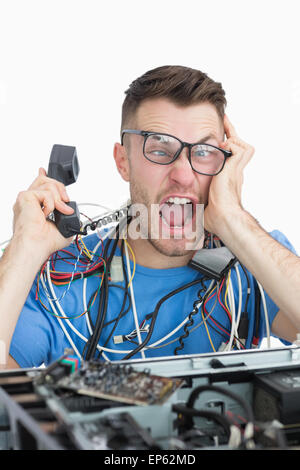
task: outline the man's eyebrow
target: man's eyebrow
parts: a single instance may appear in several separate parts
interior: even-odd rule
[[[194,143],[201,144],[202,144],[206,142],[210,139],[214,139],[217,140],[215,135],[211,134],[209,134],[207,135],[196,142]]]

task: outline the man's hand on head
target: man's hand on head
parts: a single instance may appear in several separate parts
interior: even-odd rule
[[[59,232],[54,224],[47,218],[50,214],[55,209],[65,214],[69,214],[73,213],[73,209],[66,204],[69,200],[64,184],[46,176],[46,171],[42,168],[40,168],[38,176],[26,191],[20,192],[14,205],[13,240],[21,243],[22,247],[32,248],[36,252],[40,251],[41,258],[45,259],[52,253],[68,245],[72,239],[65,239]]]
[[[243,173],[244,169],[254,154],[254,148],[240,139],[234,127],[225,114],[224,119],[224,131],[227,138],[219,147],[232,152],[232,156],[228,158],[222,171],[217,175],[213,177],[211,183],[209,191],[208,204],[205,210],[204,217],[204,221],[206,230],[222,238],[222,229],[226,223],[231,223],[234,217],[238,217],[243,211],[241,200],[241,194],[243,182]]]

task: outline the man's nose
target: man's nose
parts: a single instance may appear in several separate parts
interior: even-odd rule
[[[170,166],[170,172],[169,174],[171,179],[181,184],[181,185],[188,186],[193,181],[195,177],[195,173],[192,168],[189,161],[188,152],[189,152],[188,148],[183,148],[180,154],[174,162]]]

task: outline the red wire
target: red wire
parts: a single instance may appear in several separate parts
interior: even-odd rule
[[[224,277],[223,279],[220,286],[218,294],[218,299],[221,305],[224,309],[228,315],[230,321],[231,323],[231,315],[227,308],[224,306],[220,300],[220,293],[222,289],[225,279]],[[212,316],[209,316],[210,319],[215,325],[217,327],[229,337],[231,337],[230,336],[229,332],[224,329],[214,320]],[[206,308],[206,304],[210,299],[216,295],[216,291],[212,294],[206,299],[203,305],[203,308],[206,315],[208,315],[207,309]],[[245,349],[243,345],[241,345],[243,350],[244,349]]]
[[[210,319],[215,325],[216,326],[227,335],[230,336],[230,334],[225,330],[214,320],[212,316],[209,316]],[[203,308],[206,315],[208,315],[208,313],[206,309],[206,304],[211,298],[215,296],[217,292],[215,292],[212,294],[206,299],[203,305]],[[221,290],[222,289],[225,278],[224,278],[220,286],[219,293],[218,292],[218,297]]]
[[[220,294],[223,286],[224,280],[225,282],[225,277],[224,277],[218,293],[218,299],[220,304],[223,308],[227,314],[230,321],[231,322],[232,320],[231,315],[229,311],[226,307],[222,302],[220,298]]]
[[[72,277],[72,273],[66,272],[58,272],[54,273],[51,273],[51,278],[59,278],[57,279],[64,278],[68,278]],[[85,273],[89,273],[96,269],[97,268],[103,265],[103,259],[101,262],[95,263],[88,269],[83,272]],[[78,275],[78,271],[74,273]]]
[[[72,277],[72,273],[66,272],[58,272],[56,273],[51,273],[51,279],[58,280],[66,280],[71,278]],[[87,271],[86,269],[84,273],[89,273],[101,266],[103,265],[103,261],[102,259],[99,263],[99,259],[98,259],[92,263]],[[78,263],[78,267],[81,268],[86,268],[86,266],[90,263],[90,259],[85,260],[83,259],[81,260],[80,260],[82,264],[81,265],[79,261]],[[70,255],[75,259],[76,259],[75,255],[69,251],[67,250],[60,250],[60,251]],[[52,270],[55,271],[54,256],[53,258],[53,254],[51,258]],[[75,266],[75,263],[68,262],[67,260],[62,260],[68,264]],[[62,259],[61,255],[57,252],[56,255],[57,257]],[[103,251],[103,245],[102,247],[102,253]],[[100,257],[100,254],[96,256]],[[77,274],[79,273],[74,273]]]

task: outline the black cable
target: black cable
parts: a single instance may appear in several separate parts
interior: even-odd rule
[[[106,315],[108,303],[108,297],[109,293],[108,286],[108,275],[105,275],[104,280],[104,284],[102,292],[104,292],[100,299],[97,320],[96,319],[95,331],[93,337],[94,337],[90,348],[90,359],[94,357],[97,350],[97,346],[99,342],[103,328],[104,323]]]
[[[110,263],[113,255],[107,259],[108,250],[112,242],[113,238],[111,237],[107,242],[105,246],[103,257],[106,261],[106,267],[105,272],[103,276],[102,285],[100,296],[98,311],[94,330],[88,341],[86,356],[86,360],[90,360],[94,356],[101,332],[102,330],[105,317],[108,298],[108,279],[110,268]],[[115,238],[113,246],[111,251],[114,255],[119,238],[119,225],[114,230],[115,234]]]
[[[204,302],[213,288],[213,286],[208,292],[207,289],[204,285],[204,281],[209,279],[210,278],[204,277],[200,280],[202,287],[198,292],[197,297],[198,295],[198,300],[195,301],[193,305],[193,309],[191,313],[189,314],[188,321],[184,326],[184,333],[180,336],[178,340],[180,344],[181,345],[177,346],[174,350],[174,355],[177,355],[179,350],[180,351],[184,348],[184,344],[183,340],[187,338],[190,334],[188,330],[190,328],[193,326],[194,322],[193,316],[197,314],[198,314],[199,310],[198,303],[202,301],[202,307]],[[205,292],[206,290],[206,292],[203,298],[201,294]]]
[[[215,392],[222,394],[238,402],[245,412],[247,421],[253,423],[254,423],[254,415],[252,409],[249,404],[242,398],[238,395],[228,390],[218,386],[208,385],[201,385],[203,386],[196,387],[191,393],[187,401],[186,406],[189,408],[193,408],[194,404],[196,400],[202,392],[208,391]]]
[[[122,258],[123,273],[125,281],[125,289],[124,287],[117,284],[109,284],[108,288],[115,287],[121,289],[125,291],[123,303],[121,310],[118,316],[109,321],[105,323],[104,322],[103,328],[104,328],[112,323],[117,322],[122,318],[129,312],[131,305],[131,300],[129,294],[128,296],[128,291],[127,287],[128,281],[127,273],[125,269],[124,261]],[[91,326],[91,330],[93,334],[95,327],[93,321],[91,317],[90,307],[89,307],[98,289],[96,289],[96,290],[89,300],[87,312],[89,318],[89,322]],[[129,304],[126,310],[123,313],[123,308],[125,308],[126,300],[128,299],[129,300]],[[122,240],[121,252],[123,255],[123,250],[124,240]],[[88,345],[86,342],[86,344],[83,351],[83,355],[84,355]],[[104,345],[104,347],[105,347],[112,334],[112,332]]]
[[[129,311],[131,307],[131,300],[129,295],[127,295],[128,302],[128,306],[126,310],[117,316],[108,321],[104,323],[104,328],[109,325],[123,318]],[[125,295],[126,295],[126,291],[127,289],[122,286],[116,285],[118,284],[109,284],[109,288],[117,288],[125,291]]]
[[[227,335],[220,330],[214,327],[215,326],[211,323],[210,318],[208,318],[204,321],[209,324],[210,328],[211,328],[215,331],[225,339],[226,339],[228,343],[228,338],[230,335],[230,331],[223,325],[217,320],[214,317],[214,322],[218,324],[219,327],[224,329],[228,334],[229,335]],[[242,347],[243,349],[244,347],[244,345],[243,344],[237,336],[233,335],[233,337],[236,343],[238,342]]]
[[[214,421],[221,425],[229,438],[231,434],[231,423],[229,419],[222,414],[204,410],[198,410],[193,407],[200,394],[207,391],[227,396],[237,402],[243,409],[245,413],[245,417],[247,424],[250,423],[254,426],[254,416],[253,411],[248,402],[235,393],[222,387],[211,385],[202,385],[193,389],[185,405],[183,404],[176,404],[172,406],[172,410],[177,412],[181,416],[186,416],[185,421],[181,417],[179,420],[179,424],[181,420],[181,428],[190,429],[193,427],[193,417],[205,417]]]
[[[254,279],[254,287],[255,297],[254,318],[254,326],[253,333],[252,344],[258,345],[259,337],[260,320],[261,316],[261,293],[257,283],[256,279]]]
[[[210,294],[213,289],[213,287],[208,291],[206,292],[203,298],[199,294],[201,290],[198,292],[199,300],[195,301],[193,306],[193,310],[189,316],[189,318],[194,315],[198,313],[199,309],[197,307],[198,302],[202,302],[201,308],[203,316],[205,316],[204,309],[204,305],[207,298]],[[230,333],[225,326],[224,326],[218,321],[215,318],[214,321],[216,323],[228,333],[227,337],[222,331],[217,329],[213,326],[209,315],[205,320],[209,325],[213,329],[227,340]],[[183,349],[184,345],[182,340],[189,336],[188,328],[194,323],[190,319],[189,324],[185,325],[184,329],[185,333],[179,338],[180,345],[173,351],[176,356],[178,351]],[[236,336],[234,336],[235,341],[238,341],[242,346],[242,344]],[[203,281],[208,279],[203,278]]]
[[[87,355],[86,359],[89,360],[94,356],[99,339],[102,331],[106,313],[108,302],[108,281],[110,265],[109,259],[106,264],[106,270],[103,277],[99,303],[97,319],[96,320],[94,332],[90,338],[90,343],[87,351]],[[112,250],[113,254],[115,252],[118,240],[118,237],[116,237]],[[108,242],[106,246],[110,245]]]
[[[104,347],[106,347],[116,328],[118,324],[120,319],[124,316],[123,310],[124,310],[126,304],[127,298],[130,298],[127,286],[128,286],[128,279],[127,272],[125,268],[124,259],[124,240],[122,240],[121,245],[121,253],[122,259],[123,273],[125,285],[126,287],[124,288],[125,292],[123,299],[123,302],[118,316],[115,320],[115,323],[103,346]],[[131,301],[127,310],[128,313],[131,303]],[[103,327],[104,328],[105,324]]]
[[[99,342],[104,325],[106,315],[107,311],[109,291],[108,287],[110,268],[111,263],[114,255],[120,238],[120,234],[124,226],[130,222],[131,218],[132,217],[128,217],[120,222],[115,228],[114,231],[115,239],[109,256],[107,259],[107,254],[113,238],[113,233],[110,239],[106,244],[104,251],[103,257],[106,261],[106,269],[103,278],[103,283],[101,291],[97,317],[95,325],[95,329],[93,333],[89,339],[89,342],[86,359],[88,360],[92,358],[95,354],[97,346]]]
[[[91,315],[91,305],[95,295],[97,294],[98,288],[97,288],[91,296],[88,303],[87,308],[87,314],[89,319],[89,323],[91,328],[92,334],[95,328]],[[82,353],[82,357],[85,357],[86,351],[89,343],[87,341],[84,346]]]
[[[248,275],[246,270],[242,264],[240,264],[246,278],[247,284],[247,288],[246,299],[242,310],[239,318],[239,322],[237,326],[238,337],[243,345],[244,346],[246,346],[246,343],[249,336],[249,325],[248,304],[250,296],[250,283]]]
[[[247,282],[247,293],[244,308],[241,313],[241,314],[238,326],[238,336],[233,335],[233,338],[236,345],[237,341],[244,349],[245,345],[248,335],[249,325],[248,313],[247,308],[248,310],[248,304],[250,296],[250,283],[248,275],[243,265],[240,264],[241,268],[242,268],[246,278]],[[222,303],[225,304],[225,293],[222,289],[221,296],[222,294]],[[219,326],[228,331],[226,327],[225,327],[215,319],[214,320]],[[224,285],[226,284],[229,277],[229,272],[225,278]]]
[[[147,336],[143,342],[134,350],[127,354],[122,360],[128,360],[146,346],[150,340],[153,333],[154,327],[161,305],[167,300],[174,295],[188,288],[201,282],[202,279],[198,279],[196,280],[191,282],[174,290],[166,295],[157,302],[154,312],[151,315],[152,317],[149,329]]]
[[[193,422],[192,418],[196,417],[200,417],[208,419],[213,421],[222,426],[229,440],[231,434],[231,430],[230,428],[231,424],[228,418],[221,414],[216,412],[205,410],[197,410],[186,406],[182,404],[176,404],[172,406],[172,411],[176,412],[180,415],[187,416],[188,421],[184,423],[185,428],[189,429],[193,426]]]
[[[244,308],[244,312],[247,312],[248,310],[248,304],[250,296],[250,289],[251,289],[249,277],[245,268],[241,263],[240,265],[243,271],[246,278],[247,284],[247,294],[245,303]]]

